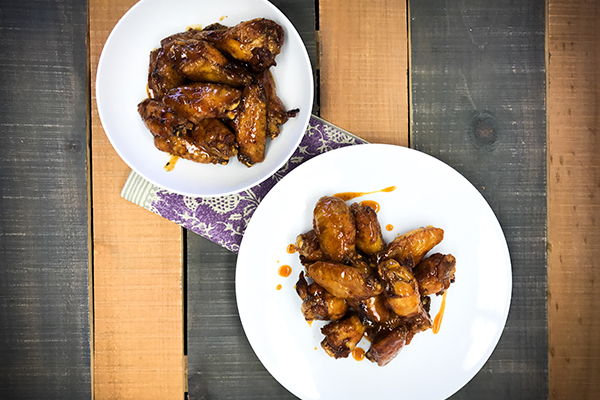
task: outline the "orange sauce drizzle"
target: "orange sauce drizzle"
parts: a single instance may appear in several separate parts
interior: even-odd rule
[[[370,200],[365,200],[360,202],[360,204],[363,206],[368,206],[372,208],[376,213],[378,213],[380,209],[380,205],[376,201]]]
[[[292,268],[288,265],[283,265],[279,267],[278,272],[279,276],[284,277],[289,277],[292,271]]]
[[[387,224],[385,228],[388,231],[392,231],[394,228],[392,224]]]
[[[179,157],[172,154],[170,159],[164,167],[164,169],[168,172],[172,171],[174,169],[175,165],[179,159]]]
[[[289,254],[294,254],[297,250],[297,248],[295,244],[289,244],[286,249],[286,252]]]
[[[368,194],[372,194],[380,192],[391,192],[395,190],[396,190],[396,186],[392,186],[379,190],[368,192],[346,192],[334,194],[334,197],[336,197],[340,198],[345,201],[348,201],[354,199],[354,198],[363,196]]]
[[[307,321],[307,322],[310,328],[312,326],[312,322],[314,321],[310,320],[312,321]]]
[[[280,284],[279,283],[276,287],[277,290],[281,290],[282,289],[282,285]]]
[[[355,347],[352,352],[352,354],[353,358],[357,361],[361,361],[364,359],[365,355],[365,350],[360,347]]]
[[[439,332],[445,309],[447,291],[445,291],[443,295],[441,306],[439,311],[437,315],[435,316],[432,330],[435,335]]]

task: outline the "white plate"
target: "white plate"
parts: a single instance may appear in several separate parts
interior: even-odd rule
[[[288,19],[274,6],[265,0],[142,0],[131,8],[119,21],[108,38],[99,61],[96,83],[96,99],[100,118],[107,136],[120,157],[136,172],[154,184],[172,191],[192,196],[215,196],[238,192],[258,184],[278,170],[287,161],[298,145],[308,124],[313,103],[313,81],[311,65],[306,49],[298,33]],[[155,148],[152,136],[143,123],[137,111],[137,104],[147,97],[146,87],[150,51],[160,46],[160,40],[172,34],[183,31],[189,26],[196,25],[206,26],[217,21],[228,26],[259,17],[275,20],[285,30],[285,41],[280,54],[276,58],[277,66],[271,69],[277,86],[277,92],[287,109],[300,108],[299,114],[284,125],[280,135],[273,141],[268,140],[267,152],[265,161],[250,168],[245,167],[235,159],[230,161],[228,165],[206,165],[180,159],[172,172],[167,172],[163,168],[171,156]]]
[[[510,259],[505,239],[496,217],[480,193],[460,174],[442,162],[417,151],[390,145],[369,144],[342,148],[319,156],[298,167],[285,177],[271,190],[258,207],[244,235],[237,262],[236,279],[237,304],[244,330],[255,352],[268,371],[287,389],[302,399],[334,398],[357,399],[392,398],[399,399],[444,399],[456,392],[476,374],[495,348],[505,325],[510,303],[512,280]],[[445,229],[445,239],[432,252],[451,253],[457,258],[456,281],[447,291],[446,308],[440,331],[436,336],[430,330],[417,335],[388,366],[380,367],[366,360],[359,362],[352,358],[335,360],[326,355],[320,346],[322,322],[306,323],[300,311],[301,302],[294,289],[301,267],[297,254],[287,254],[286,248],[299,234],[312,229],[312,213],[315,203],[321,196],[344,192],[365,192],[379,190],[390,186],[398,187],[393,192],[368,195],[352,201],[373,200],[380,204],[379,220],[387,243],[397,235],[418,227],[432,225]],[[292,266],[292,275],[286,279],[278,276],[278,267],[286,264]],[[431,317],[438,313],[442,297],[432,296]],[[393,224],[393,231],[384,230],[387,224]],[[366,351],[369,345],[363,341],[362,346]]]

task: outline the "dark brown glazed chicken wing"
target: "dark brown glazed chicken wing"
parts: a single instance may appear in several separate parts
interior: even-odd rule
[[[296,247],[300,256],[300,260],[303,265],[307,265],[316,261],[327,261],[327,258],[321,249],[319,243],[316,233],[314,229],[302,234],[298,235],[296,241]]]
[[[163,48],[153,50],[150,54],[150,60],[148,78],[148,93],[150,98],[155,99],[160,99],[170,90],[186,83],[189,80],[175,68],[173,61],[169,56],[167,51]]]
[[[249,167],[264,160],[266,148],[266,128],[267,120],[266,99],[263,90],[257,85],[245,86],[242,96],[241,105],[238,107],[236,119],[232,122],[235,129],[237,143],[239,147],[238,158],[240,162]]]
[[[307,276],[311,278],[333,295],[339,298],[346,299],[350,299],[363,300],[380,294],[383,290],[381,283],[375,276],[365,274],[354,267],[338,263],[324,262],[319,261],[309,265],[306,269]]]
[[[418,282],[420,293],[425,296],[435,294],[439,295],[443,294],[445,290],[449,288],[450,284],[454,282],[455,278],[455,272],[456,258],[450,254],[446,255],[436,253],[427,258],[422,260],[413,270],[414,275]]]
[[[337,197],[330,196],[326,196],[319,199],[316,204],[313,213],[313,227],[316,233],[321,249],[328,258],[336,262],[343,262],[349,258],[355,251],[355,238],[356,232],[354,218],[349,208],[345,202]]]
[[[399,326],[377,341],[372,343],[369,349],[365,355],[370,361],[375,362],[380,366],[385,366],[392,360],[393,360],[404,346],[407,338],[408,332],[404,326]]]
[[[301,310],[304,316],[307,321],[318,320],[337,320],[341,318],[345,315],[348,308],[348,303],[344,300],[336,297],[329,293],[321,286],[314,282],[309,285],[304,277],[304,273],[301,271],[296,287],[296,291],[302,300]]]
[[[252,82],[253,78],[252,74],[240,65],[227,59],[224,55],[211,44],[202,40],[193,40],[185,42],[181,41],[173,43],[170,47],[169,54],[174,63],[176,70],[182,75],[193,81],[200,82],[209,82],[222,84],[237,87],[248,85]]]
[[[384,258],[392,258],[402,264],[406,261],[408,257],[412,257],[414,264],[418,264],[425,255],[429,251],[443,240],[444,233],[443,229],[432,227],[420,228],[408,232],[396,238],[390,243],[386,252]]]
[[[149,129],[153,136],[165,137],[176,136],[184,136],[190,133],[193,129],[194,125],[186,119],[181,117],[172,110],[164,105],[161,101],[151,99],[147,99],[138,104],[138,111],[146,127]]]
[[[321,345],[328,355],[335,358],[346,358],[354,349],[365,333],[365,328],[357,314],[350,314],[340,320],[332,322],[322,328],[321,331],[325,336]]]
[[[160,150],[195,162],[209,164],[227,164],[228,160],[237,154],[237,150],[235,144],[235,135],[222,123],[216,119],[207,119],[199,122],[194,128],[190,135],[162,137],[155,136],[155,146]]]
[[[300,109],[295,109],[287,111],[282,102],[276,93],[276,88],[274,80],[270,70],[266,70],[256,75],[256,82],[264,89],[267,99],[267,134],[272,140],[280,134],[280,126],[286,123],[288,119],[296,116]]]
[[[171,89],[163,98],[163,103],[183,117],[195,123],[208,118],[228,118],[232,117],[232,111],[239,105],[242,93],[241,91],[225,85],[210,83],[190,83],[190,84]]]
[[[254,71],[259,72],[276,65],[275,58],[279,53],[284,42],[284,31],[282,27],[273,21],[262,18],[260,18],[242,22],[228,29],[202,30],[199,36],[212,43],[221,51],[238,60],[248,63]]]
[[[353,203],[350,207],[354,217],[356,226],[356,248],[367,256],[375,256],[384,251],[386,247],[386,245],[383,239],[381,228],[376,213],[371,207],[362,205],[358,203]]]
[[[399,316],[413,316],[422,313],[423,309],[417,281],[411,271],[409,267],[402,265],[395,260],[392,259],[381,262],[378,266],[379,274],[385,285],[385,291],[386,301],[389,307]]]

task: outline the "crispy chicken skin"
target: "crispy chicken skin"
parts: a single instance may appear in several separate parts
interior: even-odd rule
[[[384,251],[386,246],[385,242],[384,242],[380,225],[376,213],[371,207],[362,205],[358,203],[353,203],[350,207],[355,220],[356,230],[356,241],[355,239],[356,248],[367,256],[375,256]]]
[[[186,119],[181,117],[172,110],[164,105],[161,101],[150,99],[146,99],[138,105],[138,111],[146,127],[149,129],[153,136],[165,137],[176,136],[184,136],[190,133],[193,129],[194,125]]]
[[[354,218],[349,208],[345,202],[337,197],[326,196],[319,199],[316,204],[313,213],[313,227],[316,233],[321,249],[326,256],[333,261],[338,262],[344,262],[351,254],[355,252],[355,239],[356,231]]]
[[[273,21],[262,18],[260,18],[242,22],[228,29],[202,30],[198,36],[214,44],[216,48],[225,53],[238,60],[248,63],[255,72],[260,72],[272,66],[276,65],[275,58],[280,52],[284,42],[284,31],[282,27]]]
[[[344,264],[318,261],[310,265],[306,269],[307,275],[333,295],[339,298],[346,299],[350,299],[363,300],[380,294],[383,290],[381,282],[373,275],[367,275],[355,268]]]
[[[256,83],[263,88],[267,98],[267,134],[272,140],[280,134],[280,126],[286,123],[288,119],[296,116],[300,109],[295,109],[287,111],[282,102],[276,93],[276,88],[274,80],[270,70],[265,70],[256,75]]]
[[[423,309],[417,281],[414,276],[409,267],[402,265],[395,260],[391,259],[379,263],[378,268],[379,274],[384,283],[386,300],[389,307],[399,316],[410,317],[422,313]]]
[[[381,367],[386,365],[397,356],[397,355],[404,346],[407,338],[408,332],[404,326],[399,326],[377,341],[372,343],[369,349],[365,355],[370,361],[375,362]]]
[[[337,320],[341,318],[345,315],[348,308],[348,303],[344,300],[336,297],[329,293],[321,286],[314,282],[309,285],[304,277],[304,273],[301,271],[296,287],[296,292],[303,301],[301,308],[302,313],[307,321],[318,320]]]
[[[298,235],[296,241],[296,247],[299,253],[301,263],[304,265],[307,265],[313,262],[318,261],[327,261],[327,258],[321,249],[316,233],[314,229],[302,234]]]
[[[455,279],[455,272],[456,258],[450,254],[446,255],[436,253],[427,258],[423,259],[413,270],[414,275],[417,280],[421,295],[425,296],[434,294],[439,295],[443,294],[445,291]]]
[[[351,314],[339,320],[332,322],[321,328],[321,332],[326,336],[321,343],[321,345],[328,355],[335,358],[346,358],[354,349],[365,333],[365,328],[357,314]]]
[[[201,83],[197,82],[171,89],[164,97],[162,102],[183,117],[195,123],[208,118],[227,118],[231,116],[231,111],[238,107],[241,98],[242,92],[229,86],[211,83]]]
[[[173,43],[170,47],[169,52],[170,57],[173,61],[176,69],[179,73],[193,81],[217,83],[227,85],[234,87],[246,86],[252,83],[253,78],[252,74],[239,64],[229,60],[218,50],[211,44],[202,40],[194,40],[186,42],[181,41]]]
[[[170,90],[186,83],[189,80],[175,68],[174,64],[167,51],[163,48],[153,50],[150,54],[150,58],[148,78],[148,93],[150,98],[155,99],[160,99]]]
[[[238,158],[240,162],[249,167],[264,160],[266,148],[267,114],[266,98],[262,89],[257,85],[245,86],[242,96],[241,104],[238,108],[236,117],[233,122],[236,135],[236,140],[239,147]]]
[[[396,238],[390,243],[386,252],[383,258],[386,259],[392,258],[402,264],[406,261],[408,257],[412,257],[414,264],[418,264],[425,255],[429,251],[443,240],[444,233],[443,229],[432,227],[427,228],[419,228],[408,232]]]
[[[161,137],[155,135],[155,146],[160,150],[195,162],[209,164],[226,164],[229,159],[237,154],[237,150],[235,144],[235,136],[223,123],[216,119],[208,119],[200,121],[189,135]]]

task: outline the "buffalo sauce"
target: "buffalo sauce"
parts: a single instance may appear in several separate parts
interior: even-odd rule
[[[295,244],[289,244],[286,249],[286,252],[289,254],[294,254],[297,250],[297,248]]]
[[[352,352],[352,354],[353,358],[357,361],[361,361],[364,359],[365,355],[365,350],[360,347],[355,347]]]
[[[445,291],[443,295],[441,306],[439,311],[435,317],[432,329],[433,333],[436,334],[439,332],[445,309],[446,297],[447,291]]]
[[[360,205],[365,206],[371,207],[376,213],[378,213],[380,209],[380,205],[376,201],[370,200],[365,200],[360,202]]]
[[[174,169],[175,165],[179,159],[179,157],[175,155],[171,155],[171,157],[170,159],[164,167],[164,169],[168,172],[172,171]]]
[[[353,199],[359,197],[369,194],[372,194],[380,192],[391,192],[395,190],[396,190],[396,186],[392,186],[379,190],[368,192],[349,192],[337,193],[332,196],[337,197],[345,201],[348,201]]]
[[[281,290],[282,289],[282,285],[280,284],[279,283],[276,287],[277,290]]]
[[[289,277],[292,271],[292,268],[288,265],[283,265],[279,267],[278,272],[279,276],[284,277]]]
[[[392,231],[394,228],[392,224],[387,224],[385,228],[388,231]]]

